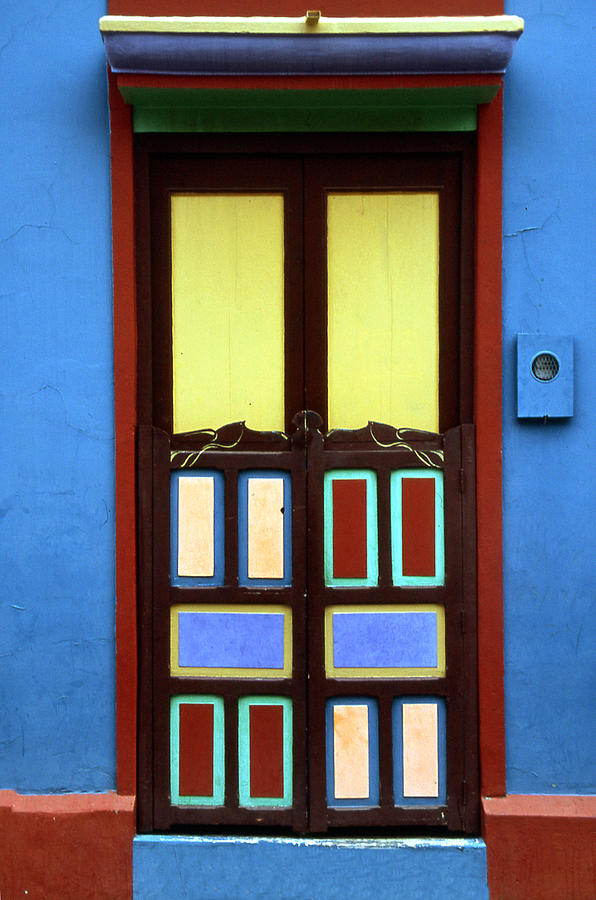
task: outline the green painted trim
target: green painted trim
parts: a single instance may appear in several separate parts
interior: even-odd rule
[[[389,117],[385,111],[367,110],[360,112],[341,110],[329,112],[306,110],[290,117],[287,110],[271,110],[265,113],[255,110],[219,110],[215,111],[135,109],[134,118],[134,133],[165,132],[169,133],[302,132],[470,132],[477,129],[476,107],[446,111],[438,110],[399,110]]]
[[[224,705],[223,698],[212,695],[180,695],[171,698],[170,717],[170,741],[171,801],[173,805],[190,806],[220,806],[224,805],[225,775],[224,717]],[[183,704],[205,704],[212,705],[214,710],[213,749],[213,796],[188,796],[179,794],[179,706]]]
[[[239,806],[250,808],[259,807],[290,807],[293,802],[293,753],[292,749],[293,717],[292,700],[286,697],[270,696],[250,696],[240,698],[238,702],[238,746],[239,768]],[[283,706],[284,710],[283,721],[283,770],[284,796],[280,798],[267,797],[263,798],[250,796],[250,744],[249,711],[251,705],[268,705]]]
[[[499,90],[499,85],[482,85],[472,87],[372,90],[244,90],[160,89],[129,87],[120,87],[124,101],[134,106],[133,128],[136,133],[157,132],[259,132],[414,131],[475,131],[477,126],[477,104],[490,102]]]
[[[326,586],[337,587],[348,587],[377,586],[379,574],[378,557],[377,491],[377,479],[376,472],[366,469],[346,469],[344,470],[330,470],[324,473],[324,559],[325,581]],[[333,491],[332,484],[334,480],[355,480],[364,479],[367,483],[367,575],[366,579],[358,578],[333,578]]]
[[[417,17],[340,18],[321,16],[315,23],[312,19],[307,23],[306,17],[227,17],[191,16],[187,17],[111,16],[100,17],[99,24],[101,32],[209,33],[300,34],[443,34],[509,32],[521,32],[524,28],[524,19],[514,15],[461,17],[457,16]]]
[[[119,90],[126,103],[145,108],[208,108],[221,109],[249,107],[264,110],[272,106],[294,109],[327,109],[353,107],[360,110],[373,107],[388,109],[422,107],[467,107],[491,101],[499,90],[499,84],[453,87],[392,88],[380,89],[297,89],[159,88],[121,85]]]

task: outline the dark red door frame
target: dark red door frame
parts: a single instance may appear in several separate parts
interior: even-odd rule
[[[478,107],[475,248],[474,419],[476,427],[477,467],[478,613],[479,697],[481,794],[495,797],[505,793],[501,482],[501,230],[502,96],[500,91],[492,102]],[[121,794],[136,794],[137,762],[137,581],[135,433],[137,422],[137,351],[133,146],[131,109],[125,105],[110,75],[111,152],[114,302],[115,432],[116,442],[116,613],[117,787]],[[409,87],[425,87],[438,79],[413,76],[407,79]]]

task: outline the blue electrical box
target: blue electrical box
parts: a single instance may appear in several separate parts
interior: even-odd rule
[[[573,374],[574,366],[572,337],[518,333],[517,338],[517,417],[522,418],[552,418],[573,416]]]

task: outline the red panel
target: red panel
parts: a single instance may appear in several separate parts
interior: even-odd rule
[[[337,480],[332,482],[333,494],[333,578],[367,578],[367,523],[366,492],[367,484],[365,479]]]
[[[251,705],[249,709],[250,753],[250,797],[284,797],[283,747],[283,714],[284,710],[282,705]]]
[[[214,712],[212,704],[190,704],[186,703],[179,706],[179,794],[186,796],[209,796],[213,794],[213,758]]]
[[[260,0],[249,6],[245,0],[203,0],[195,3],[188,0],[109,0],[108,9],[110,15],[185,16],[244,16],[248,15],[275,16],[304,16],[306,8],[301,0]],[[503,0],[427,0],[421,10],[420,0],[400,0],[399,5],[393,0],[378,0],[373,8],[369,0],[327,0],[323,8],[324,15],[344,17],[357,16],[430,16],[443,15],[447,16],[498,15],[503,13]]]
[[[403,478],[402,483],[402,548],[403,576],[435,576],[435,480],[428,478]]]

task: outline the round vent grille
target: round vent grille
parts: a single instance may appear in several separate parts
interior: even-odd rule
[[[559,371],[559,363],[557,358],[554,354],[547,352],[543,352],[536,355],[532,361],[531,368],[533,374],[536,379],[542,382],[548,382],[553,380],[557,375]]]

